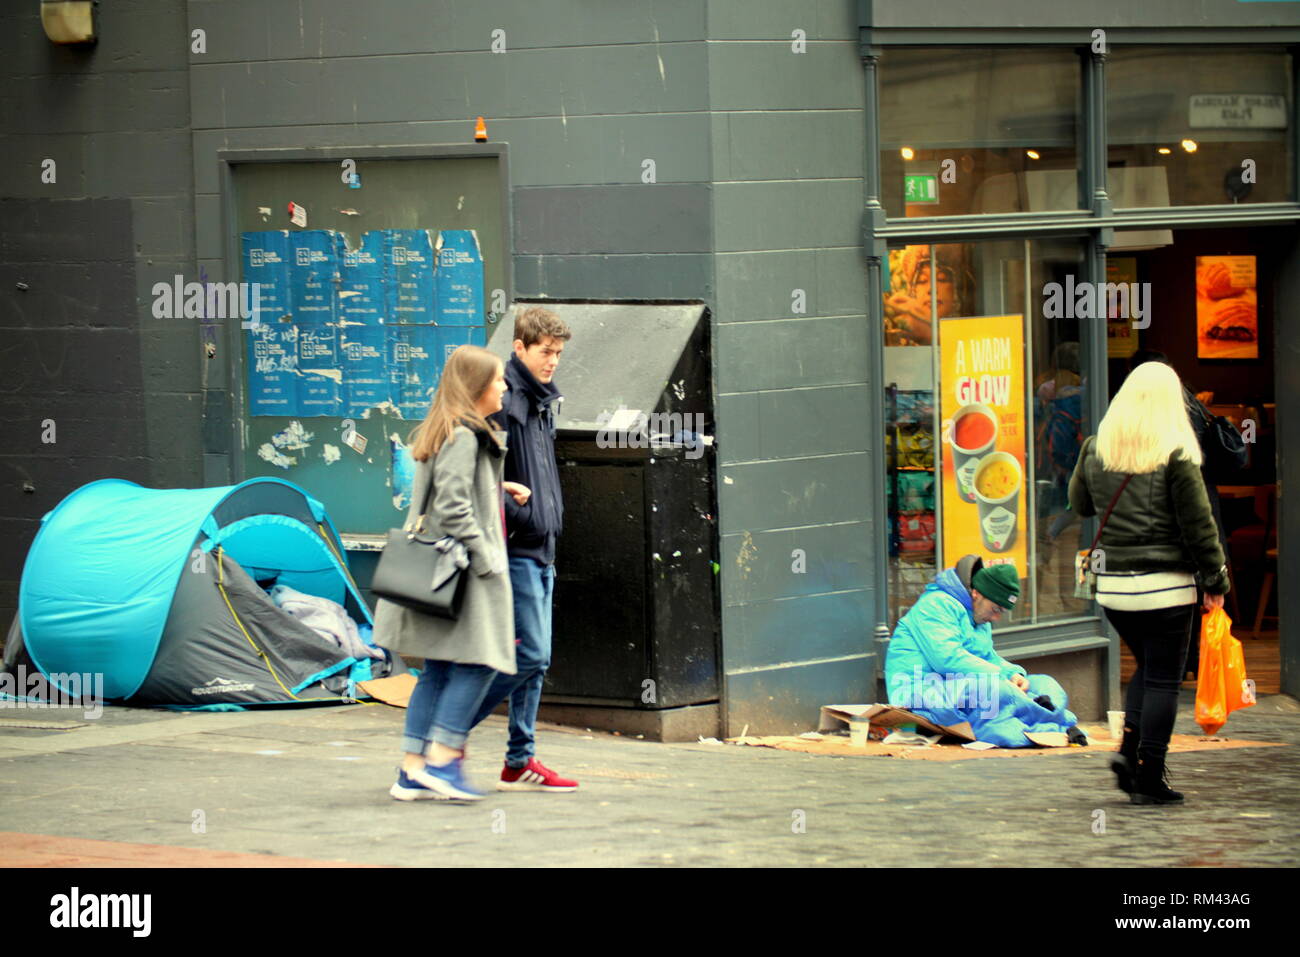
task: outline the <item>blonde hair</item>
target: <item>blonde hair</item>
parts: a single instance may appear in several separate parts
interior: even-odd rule
[[[452,434],[457,425],[464,425],[472,429],[482,429],[492,434],[495,430],[477,410],[476,403],[500,373],[503,364],[499,358],[484,348],[471,345],[460,345],[447,359],[429,410],[424,419],[411,434],[408,441],[415,461],[425,461],[435,455]]]
[[[1167,464],[1176,453],[1199,467],[1203,457],[1185,407],[1182,385],[1175,371],[1169,366],[1159,362],[1146,362],[1136,367],[1129,375],[1112,401],[1098,428],[1096,442],[1096,450],[1104,469],[1140,475],[1150,473]]]

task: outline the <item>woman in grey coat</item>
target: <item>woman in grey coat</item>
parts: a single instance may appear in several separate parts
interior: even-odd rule
[[[464,545],[469,559],[468,578],[459,618],[453,620],[436,617],[380,599],[375,616],[375,643],[396,652],[426,659],[407,708],[401,770],[389,794],[400,801],[433,798],[479,800],[484,795],[465,781],[462,765],[465,741],[481,702],[497,672],[515,673],[513,613],[503,522],[501,474],[504,462],[504,434],[492,428],[487,417],[500,409],[505,387],[502,362],[485,349],[467,345],[457,348],[448,359],[429,412],[412,439],[412,454],[417,464],[406,528],[437,537],[450,535]],[[527,499],[528,489],[511,485],[516,501]]]

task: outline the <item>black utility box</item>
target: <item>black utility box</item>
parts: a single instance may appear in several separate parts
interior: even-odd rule
[[[557,455],[564,497],[565,521],[557,552],[552,663],[544,686],[545,702],[652,710],[718,702],[720,689],[718,553],[709,316],[703,303],[521,300],[512,305],[488,347],[503,358],[510,356],[515,312],[538,304],[558,314],[572,329],[554,379],[564,397],[557,415]]]

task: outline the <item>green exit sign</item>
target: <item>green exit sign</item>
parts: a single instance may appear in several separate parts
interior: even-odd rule
[[[938,192],[938,178],[937,174],[904,175],[905,199],[906,203],[922,203],[935,204],[939,203]]]

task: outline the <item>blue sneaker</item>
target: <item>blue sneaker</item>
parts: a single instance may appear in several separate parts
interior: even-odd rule
[[[399,767],[399,774],[396,783],[391,787],[389,792],[391,797],[400,801],[433,800],[447,800],[447,796],[424,785],[408,776],[406,772]]]
[[[463,772],[463,758],[458,758],[441,767],[426,763],[423,769],[409,773],[408,777],[413,781],[430,789],[447,798],[462,801],[475,801],[482,800],[486,794],[471,786],[465,778]]]

